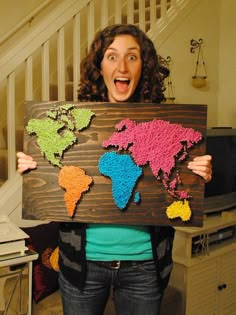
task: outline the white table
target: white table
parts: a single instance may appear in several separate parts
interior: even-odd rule
[[[19,287],[21,291],[21,283],[22,277],[26,270],[28,270],[28,296],[27,315],[31,315],[32,309],[32,273],[33,261],[38,258],[38,254],[35,252],[30,250],[26,250],[23,254],[19,255],[4,257],[0,257],[0,314],[7,314],[8,309],[10,305],[11,301],[13,295],[18,282],[19,280]],[[9,297],[7,302],[4,301],[3,291],[6,279],[17,276],[16,282]],[[23,314],[22,312],[21,297],[20,295],[19,304],[19,314]]]

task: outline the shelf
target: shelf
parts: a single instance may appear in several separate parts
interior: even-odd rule
[[[203,227],[175,227],[175,230],[181,232],[185,233],[185,234],[190,236],[193,237],[200,234],[207,233],[211,233],[218,230],[220,228],[224,228],[228,226],[235,225],[236,225],[236,207],[231,210],[222,212],[211,216],[209,215],[205,218],[203,223]]]

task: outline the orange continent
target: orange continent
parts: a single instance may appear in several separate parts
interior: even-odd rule
[[[74,214],[75,208],[77,203],[80,199],[83,192],[85,192],[89,190],[89,186],[92,182],[92,177],[86,175],[84,170],[78,167],[72,166],[63,166],[60,171],[58,177],[59,185],[66,190],[65,195],[64,193],[64,198],[66,205],[68,214],[71,218]]]

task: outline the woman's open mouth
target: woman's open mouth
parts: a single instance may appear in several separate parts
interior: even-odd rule
[[[119,77],[115,79],[114,82],[114,83],[116,87],[117,91],[122,93],[127,92],[130,82],[131,81],[127,78],[126,78]]]

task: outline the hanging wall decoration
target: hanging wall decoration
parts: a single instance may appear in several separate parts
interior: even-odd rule
[[[196,63],[195,72],[193,76],[192,77],[192,85],[196,88],[201,88],[206,86],[207,82],[207,78],[206,67],[203,55],[203,46],[202,48],[203,43],[203,39],[200,38],[198,41],[193,39],[190,42],[191,46],[190,51],[191,53],[195,53],[197,50],[197,59]]]
[[[172,80],[170,68],[171,58],[172,57],[168,56],[167,57],[165,60],[166,66],[169,71],[169,75],[166,79],[167,85],[167,90],[166,103],[173,104],[171,103],[175,103],[175,98],[173,89],[173,85]]]
[[[175,102],[175,98],[173,89],[173,85],[172,81],[170,68],[171,58],[170,56],[167,56],[166,59],[162,57],[160,57],[160,60],[161,64],[167,68],[169,73],[165,80],[166,93],[165,98],[166,98],[165,103],[170,104],[176,103]]]

